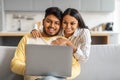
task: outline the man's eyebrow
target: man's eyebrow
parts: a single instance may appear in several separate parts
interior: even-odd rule
[[[51,20],[52,19],[46,18],[47,20]]]
[[[50,19],[52,18],[46,18],[46,20],[47,20],[54,21]],[[56,20],[55,22],[60,22],[60,20]]]

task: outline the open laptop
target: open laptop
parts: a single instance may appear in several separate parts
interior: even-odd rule
[[[65,77],[69,77],[71,76],[72,64],[72,54],[73,50],[72,47],[68,46],[62,46],[44,45],[28,44],[26,46],[26,69],[25,73],[26,75],[39,76],[50,76]]]

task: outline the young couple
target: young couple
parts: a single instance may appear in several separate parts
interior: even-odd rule
[[[87,60],[89,56],[91,43],[91,37],[89,29],[86,26],[80,14],[76,9],[70,8],[66,9],[63,14],[62,12],[59,8],[55,7],[49,7],[51,8],[47,8],[45,12],[45,16],[43,20],[43,31],[37,30],[32,30],[31,34],[28,34],[23,37],[19,43],[14,56],[11,62],[11,69],[14,73],[22,75],[24,75],[26,63],[25,65],[25,45],[28,44],[38,44],[59,45],[63,45],[72,46],[73,48],[72,66],[72,76],[66,79],[66,80],[70,80],[74,79],[75,78],[79,75],[81,70],[80,67],[80,62],[83,62]],[[39,78],[39,76],[25,76],[25,80],[34,80],[37,78]],[[65,79],[62,79],[54,77],[47,77],[41,80],[65,80]],[[39,38],[35,38],[33,37],[41,37]]]

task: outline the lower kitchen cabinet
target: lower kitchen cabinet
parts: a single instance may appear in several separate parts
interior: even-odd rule
[[[111,32],[112,33],[108,32],[91,32],[92,44],[96,45],[109,44],[118,44],[118,37],[119,33],[115,33]],[[9,33],[2,33],[1,31],[0,36],[0,46],[17,46],[19,42],[23,36],[24,35],[27,33],[13,33],[15,32],[11,33],[7,32]]]
[[[110,37],[110,34],[106,33],[102,34],[103,33],[93,33],[91,34],[92,36],[91,35],[92,40],[92,44],[110,44],[110,39],[109,41]]]
[[[23,36],[3,36],[5,37],[0,37],[0,46],[17,46],[22,37]]]

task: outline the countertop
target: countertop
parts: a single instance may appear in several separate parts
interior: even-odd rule
[[[0,32],[0,36],[22,36],[29,33],[30,32]]]
[[[2,32],[4,31],[0,32],[0,36],[22,36],[31,32]],[[103,31],[101,32],[91,32],[91,36],[109,36],[111,34],[120,34],[116,32],[107,31]]]

